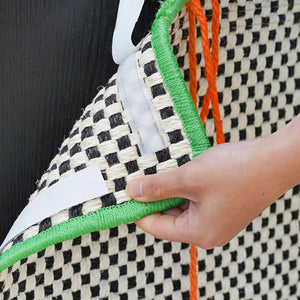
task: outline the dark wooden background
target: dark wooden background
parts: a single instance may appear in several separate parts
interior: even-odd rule
[[[35,190],[35,183],[41,176],[56,153],[65,136],[69,133],[75,120],[79,118],[83,109],[92,99],[100,86],[104,85],[117,69],[111,58],[111,44],[119,0],[28,0],[26,1],[0,1],[0,8],[0,243],[4,238],[16,217],[25,206],[31,193]],[[158,7],[158,0],[146,1],[133,35],[133,40],[138,41],[149,29]]]

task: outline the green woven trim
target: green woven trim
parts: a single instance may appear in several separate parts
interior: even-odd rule
[[[99,231],[103,230],[134,221],[147,215],[155,212],[162,211],[181,204],[185,200],[180,198],[171,198],[166,201],[162,200],[157,202],[143,203],[132,200],[123,204],[106,207],[82,216],[74,218],[54,226],[26,240],[11,247],[0,256],[0,273],[7,268],[11,266],[18,261],[27,257],[57,243],[72,239],[90,232]]]
[[[181,120],[184,130],[191,145],[193,156],[194,157],[210,147],[210,144],[206,135],[204,127],[194,105],[179,68],[171,47],[169,40],[169,30],[171,23],[186,2],[190,0],[169,0],[164,2],[156,17],[151,30],[151,37],[152,45],[157,63],[167,89],[173,100],[175,109]]]
[[[103,230],[134,221],[149,214],[165,210],[172,207],[176,206],[185,201],[185,199],[179,198],[173,198],[149,203],[141,203],[133,200],[122,204],[103,208],[83,216],[77,217],[56,225],[26,240],[11,247],[0,256],[0,272],[32,254],[39,252],[51,245],[67,240],[72,239],[90,232]],[[159,68],[165,84],[173,100],[175,109],[181,120],[191,146],[194,157],[203,151],[207,149],[210,145],[205,133],[204,128],[198,115],[179,69],[170,45],[168,32],[170,24],[177,14],[188,0],[166,0],[162,5],[157,15],[152,27],[152,44]]]

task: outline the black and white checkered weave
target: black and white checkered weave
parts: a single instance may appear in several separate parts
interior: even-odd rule
[[[153,106],[159,118],[164,137],[169,146],[166,148],[151,155],[141,155],[137,142],[136,136],[132,133],[120,99],[116,83],[117,74],[112,77],[106,87],[100,91],[93,101],[85,110],[80,120],[76,122],[69,136],[62,144],[59,152],[52,161],[48,169],[39,182],[37,190],[31,197],[32,199],[45,189],[59,180],[93,164],[97,164],[100,168],[104,179],[110,193],[104,196],[70,208],[42,221],[15,238],[6,248],[7,249],[13,244],[20,242],[54,225],[75,217],[94,211],[100,208],[122,203],[131,200],[125,191],[128,180],[146,174],[150,174],[165,170],[171,170],[189,161],[192,153],[190,145],[183,130],[181,122],[173,107],[173,103],[163,84],[162,78],[158,71],[151,46],[150,35],[143,42],[137,54],[138,59],[146,86],[153,99]]]
[[[267,136],[283,126],[300,112],[300,1],[220,1],[221,13],[219,55],[217,82],[221,116],[226,142],[234,142]],[[199,295],[201,299],[300,299],[300,189],[298,185],[284,195],[226,246],[207,251],[198,248],[198,277]],[[170,33],[170,41],[183,77],[189,86],[188,27],[188,16],[184,8],[172,25]],[[197,43],[197,62],[201,70],[198,79],[199,112],[208,85],[204,73],[204,60],[201,42]],[[215,131],[212,113],[210,113],[205,126],[211,144],[215,144]],[[210,0],[204,2],[205,15],[211,20],[212,13]],[[197,36],[200,41],[201,30],[197,27]]]
[[[15,264],[6,275],[3,299],[12,299],[16,297],[20,299],[124,299],[178,299],[187,298],[189,294],[189,266],[188,245],[163,241],[155,239],[150,235],[146,235],[132,223],[108,230],[87,234],[75,239],[54,245]]]
[[[189,299],[189,245],[158,240],[143,232],[132,223],[104,231],[87,234],[75,239],[54,245],[15,264],[0,274],[0,289],[5,299]],[[266,136],[283,126],[300,112],[300,2],[287,0],[261,1],[228,1],[220,1],[221,9],[219,59],[217,82],[220,104],[220,109],[226,141],[238,141]],[[38,188],[33,197],[56,181],[96,162],[101,166],[103,176],[111,192],[108,196],[86,202],[49,218],[27,230],[12,242],[17,243],[68,219],[117,203],[122,203],[129,200],[124,190],[127,180],[141,175],[174,168],[190,160],[191,151],[180,121],[173,108],[173,103],[164,85],[155,60],[149,35],[142,42],[138,56],[145,83],[153,97],[153,103],[170,146],[165,150],[150,157],[142,157],[121,106],[116,85],[116,74],[85,110],[81,119],[77,122],[39,183]],[[296,185],[267,209],[226,246],[207,251],[198,249],[198,286],[201,299],[300,299],[300,188]],[[170,42],[183,76],[189,86],[188,31],[188,17],[184,7],[170,27]],[[198,27],[197,34],[197,61],[201,69],[198,79],[199,112],[207,87],[200,39],[201,31]],[[211,112],[206,123],[206,129],[210,142],[214,144],[215,131]],[[210,1],[204,1],[205,12],[210,27],[211,11]]]
[[[219,97],[221,115],[226,142],[250,139],[269,135],[284,125],[300,112],[299,94],[300,84],[299,53],[300,17],[299,13],[300,7],[300,2],[288,0],[279,1],[220,1],[221,14],[219,44],[219,66],[217,76],[217,86]],[[188,16],[184,8],[172,25],[170,35],[170,41],[179,66],[185,81],[189,84],[188,29]],[[201,72],[197,73],[199,105],[199,112],[208,85],[205,77],[204,66],[204,58],[202,54],[202,46],[200,41],[201,31],[197,25],[197,62]],[[211,113],[206,124],[206,132],[213,145],[214,127]],[[204,10],[209,22],[211,21],[212,13],[210,1],[204,1]],[[212,23],[208,22],[210,29]]]
[[[32,255],[2,272],[0,278],[4,299],[9,299],[22,295],[26,299],[61,298],[107,298],[117,294],[122,299],[152,298],[169,296],[178,298],[187,297],[189,293],[189,245],[160,241],[143,232],[132,223],[100,232],[85,235],[71,241],[66,241],[54,246],[49,247],[44,251]],[[127,180],[146,174],[150,174],[165,170],[171,170],[189,161],[192,156],[192,150],[183,130],[181,122],[174,109],[172,101],[164,86],[162,78],[158,71],[151,44],[151,37],[147,36],[143,41],[137,54],[138,60],[146,87],[152,95],[152,101],[169,147],[152,155],[142,156],[138,148],[136,138],[132,133],[120,101],[116,83],[117,74],[111,79],[106,87],[100,91],[93,101],[84,111],[81,119],[77,121],[69,136],[63,143],[58,154],[52,161],[48,169],[39,182],[38,189],[31,197],[36,197],[39,193],[59,180],[95,163],[99,165],[106,183],[111,193],[105,196],[85,202],[48,218],[26,230],[5,247],[4,252],[14,244],[19,243],[55,225],[70,219],[111,205],[119,204],[131,200],[125,192]],[[168,278],[168,289],[161,283]]]

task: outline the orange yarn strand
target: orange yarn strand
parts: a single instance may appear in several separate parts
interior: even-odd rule
[[[196,110],[198,109],[197,100],[197,72],[196,67],[197,69],[196,52],[196,25],[194,9],[192,3],[188,3],[186,6],[188,11],[189,25],[189,67],[190,65],[189,72],[190,85],[189,89],[191,97],[195,106]]]
[[[218,68],[219,52],[219,34],[220,22],[219,24],[220,12],[219,1],[217,0],[212,0],[212,13],[213,11],[212,20],[212,61],[214,68],[216,74]]]
[[[219,21],[220,14],[219,1],[217,0],[212,0],[212,13],[213,11],[212,20],[212,52],[211,56],[212,62],[214,69],[214,74],[216,74],[218,66],[219,50],[219,26],[220,28]],[[209,112],[210,96],[210,87],[209,87],[202,104],[202,108],[200,116],[203,125],[205,121]]]
[[[208,93],[205,94],[207,95],[205,95],[203,100],[202,107],[200,115],[200,119],[201,119],[203,126],[205,123],[205,121],[208,115],[209,111],[210,97],[209,98]]]
[[[204,121],[208,113],[209,103],[210,99],[214,96],[213,93],[211,86],[215,80],[214,75],[214,69],[212,63],[210,50],[210,46],[208,36],[208,28],[206,18],[202,10],[199,0],[193,0],[195,11],[196,16],[200,24],[201,32],[201,37],[203,52],[203,54],[205,62],[205,73],[208,83],[208,87],[207,92],[204,98],[201,116],[202,121]]]
[[[212,30],[213,36],[212,47],[213,51],[211,55],[209,47],[210,48],[208,36],[208,28],[205,15],[204,14],[199,0],[192,0],[193,5],[194,3],[195,14],[200,24],[201,30],[203,53],[204,58],[205,62],[205,72],[207,80],[209,85],[206,96],[204,99],[204,108],[203,113],[200,115],[203,122],[208,113],[209,99],[211,99],[212,106],[215,125],[217,134],[216,139],[218,144],[225,142],[222,125],[221,121],[219,108],[218,95],[216,85],[216,75],[218,64],[218,43],[219,21],[219,4],[217,0],[212,0],[213,10],[213,23],[214,27]]]
[[[212,0],[213,15],[212,20],[212,61],[214,69],[214,74],[215,78],[214,82],[215,84],[216,98],[212,98],[212,101],[213,111],[215,122],[217,134],[217,142],[218,144],[223,143],[225,143],[225,140],[221,120],[219,108],[219,104],[216,83],[216,79],[218,66],[219,48],[219,31],[220,23],[219,25],[220,12],[219,1],[217,0]]]
[[[195,245],[191,244],[190,247],[190,269],[189,273],[190,279],[190,300],[197,300],[198,298],[198,292],[197,273],[197,265],[198,261],[197,256],[197,249]]]
[[[189,23],[189,61],[190,69],[189,67],[190,77],[190,86],[189,88],[192,99],[197,111],[198,106],[197,101],[197,72],[196,49],[196,27],[194,7],[191,2],[186,5],[188,11]],[[190,269],[189,273],[190,281],[190,300],[197,300],[198,298],[197,270],[197,249],[195,245],[191,244],[190,247]]]
[[[199,0],[193,0],[186,4],[189,20],[189,48],[190,90],[190,94],[193,100],[196,110],[198,110],[197,97],[197,72],[196,49],[196,40],[195,36],[196,28],[195,18],[196,16],[200,24],[201,32],[201,37],[203,52],[205,63],[205,72],[208,84],[207,92],[203,99],[202,108],[200,116],[202,123],[204,123],[209,111],[209,105],[211,100],[215,126],[217,134],[216,139],[218,144],[225,142],[221,120],[220,116],[218,96],[216,84],[216,79],[218,66],[219,42],[219,21],[220,13],[218,0],[212,0],[212,9],[213,13],[212,20],[212,50],[210,53],[210,47],[208,35],[208,28],[206,18],[204,14]],[[190,279],[190,300],[198,300],[197,268],[197,246],[190,244],[190,269],[189,273]]]

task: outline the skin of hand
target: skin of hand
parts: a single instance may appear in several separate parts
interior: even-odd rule
[[[188,163],[173,171],[145,176],[131,181],[127,187],[127,192],[132,198],[142,202],[146,202],[175,197],[181,197],[189,200],[182,205],[162,213],[153,213],[135,222],[139,227],[158,238],[174,241],[192,243],[202,248],[207,249],[226,244],[264,210],[290,188],[300,183],[300,114],[294,120],[271,136],[255,140],[223,144],[208,149]]]

